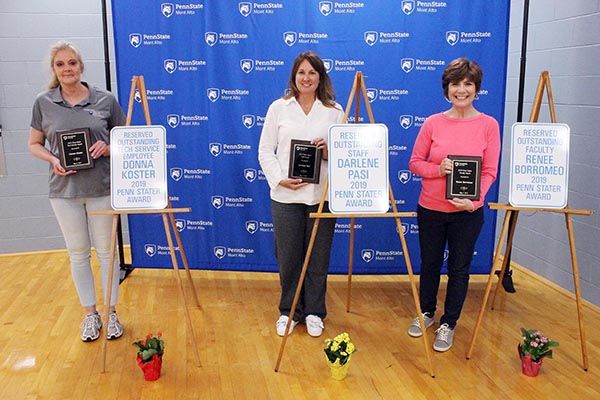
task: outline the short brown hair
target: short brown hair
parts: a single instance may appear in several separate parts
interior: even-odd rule
[[[307,51],[299,54],[294,61],[288,85],[289,93],[283,98],[287,99],[295,97],[299,94],[299,90],[296,85],[295,81],[295,77],[302,62],[307,60],[319,75],[319,84],[316,91],[316,96],[326,107],[335,107],[335,96],[331,80],[328,75],[322,59],[313,51]]]
[[[450,83],[456,83],[461,81],[466,78],[475,83],[477,93],[480,90],[483,76],[483,72],[480,66],[475,62],[463,57],[454,60],[450,62],[444,71],[442,77],[442,83],[444,95],[448,99],[448,88]]]

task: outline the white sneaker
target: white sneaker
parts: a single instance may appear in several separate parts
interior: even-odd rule
[[[122,336],[124,331],[123,326],[119,320],[117,315],[114,311],[109,314],[109,319],[107,329],[107,339],[110,340],[116,339]]]
[[[323,322],[321,318],[315,315],[308,315],[306,318],[306,322],[307,330],[310,336],[314,337],[318,337],[321,336],[322,332],[323,332],[324,326]]]
[[[94,341],[98,339],[102,325],[102,321],[98,312],[94,312],[94,313],[86,315],[82,323],[81,328],[81,341],[87,342]]]
[[[283,315],[281,315],[277,321],[276,324],[276,330],[278,335],[283,337],[285,334],[286,326],[290,317]],[[291,334],[294,328],[298,323],[298,321],[296,321],[292,320],[288,334],[289,335]]]

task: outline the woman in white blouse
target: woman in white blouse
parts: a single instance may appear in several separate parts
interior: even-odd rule
[[[259,144],[258,159],[269,183],[274,230],[276,255],[280,272],[281,296],[279,304],[280,316],[276,323],[277,334],[283,337],[314,222],[308,215],[317,211],[327,174],[328,147],[325,139],[330,125],[342,122],[343,114],[341,106],[336,103],[331,81],[320,57],[312,51],[300,54],[295,60],[292,68],[287,95],[273,102],[268,109]],[[319,337],[324,329],[323,320],[326,316],[325,298],[331,246],[336,219],[322,219],[320,223],[300,297],[290,327],[290,333],[299,322],[305,321],[309,335]],[[308,140],[322,150],[319,183],[308,183],[300,179],[288,178],[291,139]],[[325,202],[325,212],[329,208]]]

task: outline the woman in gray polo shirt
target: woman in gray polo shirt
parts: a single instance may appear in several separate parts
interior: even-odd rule
[[[29,143],[29,150],[36,157],[50,163],[49,192],[50,202],[62,231],[69,254],[72,275],[85,315],[81,328],[81,339],[86,342],[95,340],[99,337],[102,321],[96,309],[96,300],[93,275],[90,264],[90,251],[92,238],[101,268],[105,299],[106,297],[110,256],[111,216],[90,215],[90,211],[110,209],[110,141],[109,132],[112,127],[125,124],[125,117],[113,94],[91,86],[80,80],[84,67],[80,52],[70,43],[60,41],[51,48],[50,59],[52,74],[49,90],[38,95],[33,106]],[[93,167],[86,169],[66,169],[59,159],[59,132],[72,130],[89,131],[90,155],[93,160]],[[115,309],[118,296],[119,268],[114,267],[112,297],[110,301],[111,312],[106,330],[108,339],[115,339],[123,335],[123,327],[118,318]]]

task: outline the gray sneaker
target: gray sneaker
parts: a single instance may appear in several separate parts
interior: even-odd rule
[[[117,315],[114,311],[109,314],[109,320],[107,326],[107,338],[110,340],[117,339],[123,335],[123,326],[119,320]]]
[[[408,329],[408,334],[412,337],[420,337],[422,334],[422,332],[419,319],[417,316],[412,322]],[[425,329],[426,329],[433,325],[434,321],[434,317],[429,317],[426,313],[422,313],[425,325]]]
[[[439,352],[444,352],[448,350],[452,347],[453,343],[454,329],[451,329],[447,323],[444,323],[435,331],[436,335],[433,345],[433,349]]]
[[[102,322],[100,316],[97,311],[93,313],[86,315],[82,323],[81,328],[81,340],[85,342],[89,342],[97,340],[99,338],[100,330],[102,326]]]

